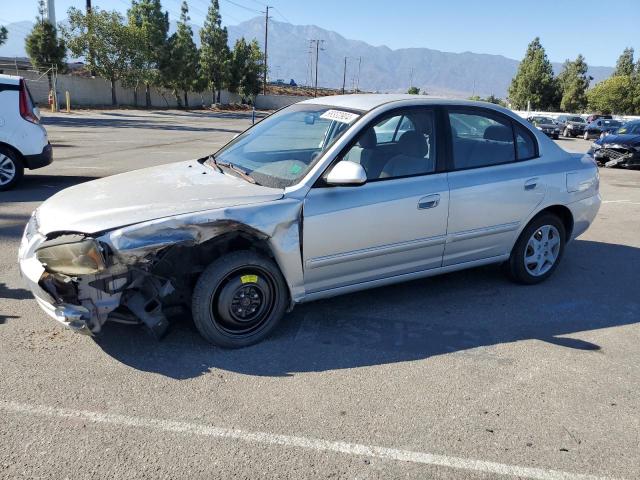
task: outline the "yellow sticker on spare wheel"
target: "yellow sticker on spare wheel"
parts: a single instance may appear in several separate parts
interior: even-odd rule
[[[257,283],[258,279],[258,276],[256,275],[244,275],[242,276],[241,277],[241,282],[242,284],[251,283]]]

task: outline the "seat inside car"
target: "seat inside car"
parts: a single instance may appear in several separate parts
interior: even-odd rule
[[[406,131],[400,138],[397,145],[397,154],[392,157],[385,165],[380,175],[380,178],[395,177],[424,173],[433,171],[434,167],[433,160],[426,155],[429,153],[429,148],[426,135],[415,131]]]
[[[378,143],[376,134],[374,128],[368,128],[361,136],[356,144],[356,148],[353,148],[349,154],[349,160],[361,164],[367,174],[367,179],[374,179],[379,178],[380,173],[385,163],[385,159],[381,156],[381,152],[376,149]]]

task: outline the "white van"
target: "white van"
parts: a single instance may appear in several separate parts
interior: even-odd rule
[[[7,190],[15,186],[22,178],[25,169],[37,169],[50,164],[53,160],[52,151],[45,128],[40,124],[40,116],[25,82],[21,77],[0,74],[0,191]]]

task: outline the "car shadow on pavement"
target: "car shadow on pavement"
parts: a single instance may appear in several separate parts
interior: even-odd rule
[[[640,267],[640,249],[621,245],[578,240],[569,245],[563,263],[548,281],[534,286],[517,285],[508,281],[496,265],[376,289],[302,305],[286,316],[276,333],[265,342],[240,350],[225,350],[210,346],[200,338],[189,318],[176,323],[165,339],[159,342],[144,334],[143,328],[109,324],[95,340],[105,352],[123,363],[140,370],[154,372],[178,379],[192,378],[216,368],[249,375],[286,376],[301,372],[317,372],[417,360],[444,354],[472,355],[480,360],[497,356],[489,346],[534,339],[550,343],[560,348],[576,349],[588,354],[600,350],[600,346],[579,338],[583,332],[640,322],[640,305],[635,278]]]
[[[96,176],[49,175],[39,174],[25,174],[20,184],[13,189],[5,192],[0,192],[0,204],[5,202],[9,203],[16,202],[28,202],[43,201],[58,192],[71,186],[100,178]]]
[[[12,288],[8,286],[4,283],[0,281],[0,300],[8,299],[19,300],[31,299],[33,297],[30,291],[26,289],[22,288]],[[20,318],[19,316],[8,314],[0,310],[0,325],[4,324],[7,320],[12,319]]]

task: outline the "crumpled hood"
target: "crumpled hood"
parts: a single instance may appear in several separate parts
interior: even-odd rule
[[[150,220],[188,213],[276,200],[283,197],[282,190],[255,185],[233,175],[220,173],[210,167],[193,160],[137,170],[84,183],[63,190],[46,200],[38,209],[38,221],[40,233],[46,234],[57,231],[70,231],[86,233],[95,233]]]
[[[614,134],[610,134],[599,140],[601,141],[597,143],[603,144],[612,145],[616,144],[621,145],[633,146],[640,145],[640,135],[636,134],[620,134],[618,135]]]

